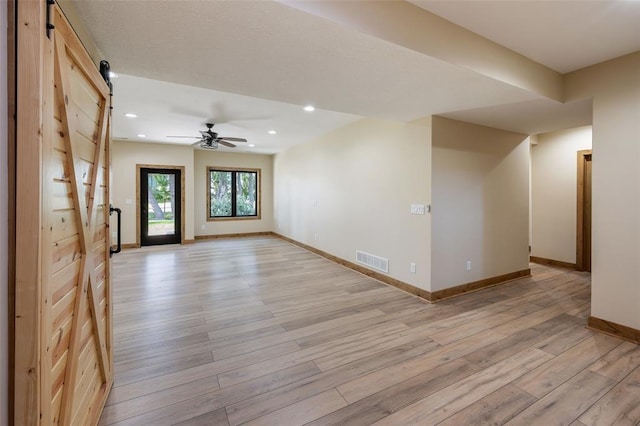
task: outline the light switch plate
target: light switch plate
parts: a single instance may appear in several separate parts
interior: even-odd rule
[[[426,206],[423,204],[412,204],[411,207],[411,214],[422,215],[424,215],[426,210]]]

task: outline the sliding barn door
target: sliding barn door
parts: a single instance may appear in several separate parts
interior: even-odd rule
[[[41,106],[40,163],[40,233],[38,253],[23,253],[17,248],[18,265],[22,256],[37,256],[39,269],[36,283],[16,281],[16,312],[34,312],[33,324],[20,316],[16,321],[16,334],[21,333],[16,342],[16,369],[15,424],[62,425],[93,425],[97,422],[112,383],[111,302],[109,220],[109,183],[110,97],[108,87],[58,7],[53,4],[47,14],[54,28],[41,33]],[[30,285],[34,285],[38,309],[30,309],[24,304],[30,301],[20,293],[22,285],[28,297]],[[24,352],[20,340],[32,345],[37,356],[26,360],[20,359],[20,352]],[[28,160],[18,157],[17,176],[28,173],[24,166]],[[39,141],[21,140],[18,133],[17,145],[35,143]],[[31,194],[18,194],[18,197],[38,197],[38,188]],[[29,343],[29,326],[33,331],[35,341]],[[20,376],[26,368],[31,376],[24,380]],[[28,7],[43,7],[33,2],[21,3]],[[35,114],[19,107],[18,113]],[[34,367],[22,366],[26,362],[32,362]],[[19,50],[18,55],[29,54]]]

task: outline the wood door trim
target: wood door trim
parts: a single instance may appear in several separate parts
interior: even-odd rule
[[[16,215],[15,235],[20,235],[15,242],[15,294],[14,329],[14,423],[18,425],[33,425],[39,423],[40,407],[40,362],[40,304],[41,276],[40,272],[41,204],[41,171],[42,137],[40,130],[42,121],[43,85],[42,66],[44,47],[45,2],[20,2],[17,6],[17,24],[16,64],[16,154],[15,171],[21,177],[15,181],[15,211],[21,213]]]
[[[180,202],[181,206],[180,210],[181,212],[181,244],[185,244],[185,224],[186,220],[185,213],[185,166],[166,165],[148,164],[136,164],[136,239],[135,248],[141,248],[141,234],[140,223],[141,219],[140,204],[140,183],[141,169],[145,168],[152,169],[160,169],[179,170],[181,176],[180,180],[181,190]]]
[[[576,270],[581,271],[585,270],[583,249],[584,245],[584,225],[583,221],[584,215],[584,187],[585,183],[584,170],[587,155],[592,155],[592,150],[582,150],[577,152],[577,209],[576,232]]]
[[[8,425],[13,426],[14,415],[15,349],[15,265],[16,255],[15,250],[16,236],[15,232],[16,226],[16,162],[16,124],[15,120],[16,114],[16,0],[8,0],[7,5],[7,74],[8,116],[7,120],[8,126],[7,132],[8,176],[8,218],[7,229],[8,239],[7,243],[8,249],[8,274],[7,278],[8,288],[8,310],[7,315],[8,337],[8,399],[7,403],[8,409]]]

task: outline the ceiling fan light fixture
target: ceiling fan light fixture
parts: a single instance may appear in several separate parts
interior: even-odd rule
[[[309,112],[313,112],[315,109],[316,108],[312,105],[308,105],[304,107],[304,111]]]
[[[200,136],[167,136],[167,138],[195,138],[199,139],[190,146],[206,149],[216,149],[222,144],[224,147],[235,148],[236,146],[233,142],[240,142],[244,143],[248,141],[243,138],[219,136],[219,133],[213,131],[214,123],[206,123],[207,131],[199,130]]]
[[[215,141],[202,141],[200,144],[200,148],[214,150],[218,148],[218,143]]]

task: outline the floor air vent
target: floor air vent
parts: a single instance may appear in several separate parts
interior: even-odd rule
[[[388,273],[388,259],[384,258],[361,251],[357,250],[356,253],[356,258],[357,262],[371,267],[375,269],[383,272]]]

